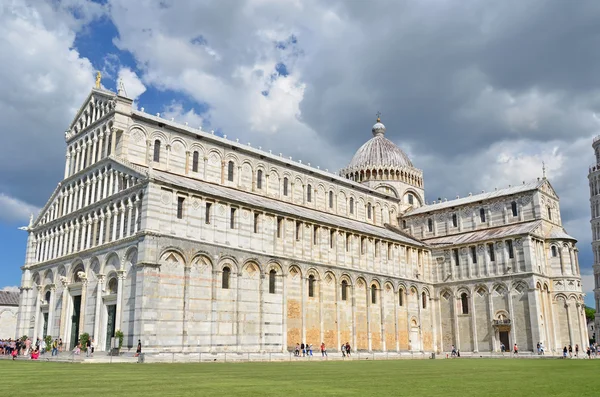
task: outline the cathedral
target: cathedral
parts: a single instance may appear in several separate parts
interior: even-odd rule
[[[517,345],[521,351],[533,351],[539,341],[552,353],[567,345],[588,346],[580,272],[576,242],[562,227],[558,196],[547,178],[455,199],[426,202],[424,176],[401,149],[385,137],[386,127],[378,120],[348,165],[338,175],[235,141],[137,109],[123,91],[111,92],[96,84],[65,132],[66,152],[64,176],[37,217],[31,219],[20,293],[17,334],[35,338],[50,335],[71,348],[84,332],[94,338],[97,351],[109,350],[112,336],[123,333],[123,352],[136,347],[139,338],[146,353],[226,352],[287,354],[300,342],[319,346],[323,341],[330,351],[337,351],[342,343],[349,343],[353,350],[403,354],[409,352],[448,352],[454,345],[463,352],[494,352]]]

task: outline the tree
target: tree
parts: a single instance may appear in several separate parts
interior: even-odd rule
[[[585,306],[585,312],[586,318],[588,322],[593,321],[594,321],[595,315],[595,309]]]

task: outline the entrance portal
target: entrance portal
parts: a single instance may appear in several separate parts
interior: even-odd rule
[[[111,349],[111,338],[114,336],[115,332],[116,305],[106,305],[107,311],[106,346],[106,350],[108,353]]]
[[[73,296],[73,310],[71,330],[71,334],[70,349],[72,349],[77,345],[79,338],[79,328],[80,318],[81,300],[81,296],[79,295],[77,296]]]
[[[499,331],[499,339],[502,344],[504,344],[506,351],[511,351],[511,347],[509,341],[509,332],[507,331]]]

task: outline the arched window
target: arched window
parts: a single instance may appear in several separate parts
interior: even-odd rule
[[[333,191],[330,191],[329,194],[329,208],[333,209],[334,200],[334,196]]]
[[[262,170],[258,170],[257,173],[257,178],[256,185],[257,189],[262,189],[262,184],[263,172]]]
[[[229,289],[230,273],[231,271],[229,267],[224,267],[222,271],[222,289]]]
[[[518,214],[517,204],[516,201],[512,201],[511,204],[511,209],[513,218],[514,216],[515,218]]]
[[[414,197],[413,195],[409,193],[407,197],[408,199],[408,203],[409,205],[413,205],[414,203]]]
[[[485,210],[484,208],[480,208],[479,214],[480,218],[480,222],[482,223],[486,222],[486,215]]]
[[[547,209],[548,219],[551,220],[552,220],[552,212],[550,207],[548,205]]]
[[[367,215],[368,219],[371,219],[372,215],[372,207],[370,203],[368,203],[367,208]]]
[[[422,308],[425,309],[427,308],[427,296],[425,292],[422,292]]]
[[[452,223],[453,227],[457,227],[458,223],[457,219],[457,215],[455,212],[452,216]]]
[[[233,161],[229,161],[228,164],[228,181],[233,182],[234,180],[234,163]]]
[[[346,280],[343,280],[341,284],[341,299],[344,301],[348,300],[347,299],[347,292],[348,284]]]
[[[552,257],[557,257],[557,250],[556,246],[551,246],[551,253]]]
[[[307,202],[311,202],[312,200],[312,188],[311,184],[308,184],[307,187],[306,198],[307,196]]]
[[[50,303],[51,292],[49,291],[48,290],[45,294],[44,301],[48,303],[49,301]]]
[[[352,196],[349,201],[349,212],[350,214],[354,214],[354,199]]]
[[[308,278],[308,296],[310,297],[314,297],[314,287],[315,279],[314,275],[310,275]]]
[[[199,157],[199,153],[198,151],[194,151],[193,154],[192,171],[194,172],[198,172]]]
[[[283,195],[286,196],[288,195],[288,178],[286,177],[284,177],[283,186]]]
[[[371,302],[372,304],[376,304],[377,302],[377,289],[375,284],[374,283],[371,287]]]
[[[404,296],[404,290],[401,288],[399,291],[398,296],[399,294],[399,298],[398,300],[399,306],[403,306]]]
[[[433,232],[433,221],[430,217],[428,220],[428,230],[429,232]]]
[[[108,292],[110,294],[117,294],[118,284],[117,278],[114,277],[110,279],[107,286]]]
[[[269,273],[269,293],[271,294],[275,294],[276,280],[276,270],[272,269]]]
[[[153,161],[156,162],[160,162],[160,161],[161,141],[157,139],[157,140],[154,141],[154,148]]]
[[[469,312],[468,297],[466,293],[462,293],[461,296],[461,302],[462,310],[462,314],[469,314]]]

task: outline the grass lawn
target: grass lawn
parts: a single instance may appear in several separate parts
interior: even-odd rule
[[[90,395],[165,396],[336,396],[340,395],[359,396],[500,396],[505,397],[538,396],[600,396],[600,387],[594,382],[600,369],[600,360],[520,359],[437,359],[433,360],[413,360],[332,362],[251,363],[157,364],[77,364],[0,360],[0,367],[3,395],[20,396],[86,396]]]

